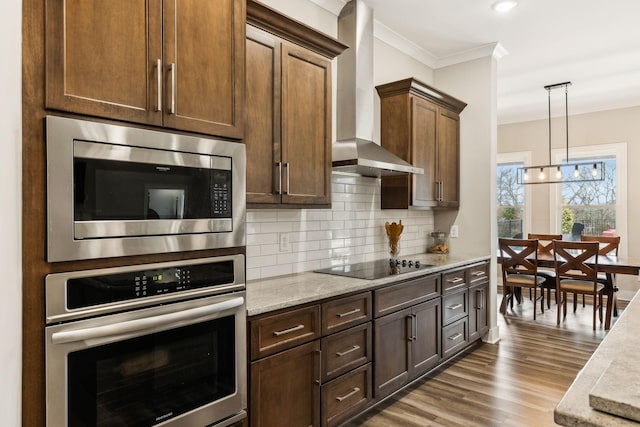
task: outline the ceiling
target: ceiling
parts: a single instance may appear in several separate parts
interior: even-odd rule
[[[547,118],[548,112],[546,85],[568,81],[573,83],[568,89],[569,115],[640,105],[640,0],[634,0],[519,0],[519,5],[506,14],[497,14],[491,7],[495,0],[362,0],[373,9],[376,22],[376,37],[381,33],[401,39],[428,65],[435,68],[487,55],[497,44],[508,53],[498,60],[498,124]],[[564,115],[564,90],[552,91],[552,115]],[[555,93],[561,97],[557,102]]]

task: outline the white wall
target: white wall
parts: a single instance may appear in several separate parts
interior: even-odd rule
[[[0,50],[3,56],[3,66],[0,70],[0,85],[3,101],[0,105],[0,155],[2,162],[0,169],[0,200],[2,204],[2,215],[0,219],[0,234],[2,241],[0,248],[0,269],[3,273],[2,292],[0,300],[0,362],[2,377],[0,388],[0,412],[2,419],[1,424],[7,426],[19,426],[21,418],[21,357],[22,353],[21,340],[22,321],[21,312],[22,303],[21,288],[21,117],[21,8],[21,0],[4,0],[0,5]]]

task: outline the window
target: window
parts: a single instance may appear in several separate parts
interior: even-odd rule
[[[554,214],[555,230],[562,233],[565,239],[579,240],[581,235],[591,235],[595,236],[610,235],[626,236],[626,144],[610,144],[604,145],[576,148],[569,157],[571,162],[580,162],[603,161],[605,165],[605,179],[601,181],[591,181],[568,183],[557,185],[557,190],[552,193],[551,207]],[[556,161],[560,162],[565,160],[565,156],[558,152],[556,156]],[[620,252],[626,246],[626,242],[621,241]]]
[[[514,237],[519,238],[526,237],[529,227],[528,217],[530,217],[526,202],[528,195],[525,186],[517,183],[517,168],[524,166],[528,161],[529,153],[503,153],[498,155],[498,162],[496,170],[497,232],[498,237]]]

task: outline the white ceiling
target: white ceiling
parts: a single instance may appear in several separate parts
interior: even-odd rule
[[[362,0],[374,10],[377,37],[384,33],[385,37],[403,39],[405,46],[413,44],[412,53],[434,68],[486,55],[497,43],[508,53],[498,61],[498,124],[546,118],[548,114],[547,94],[544,85],[569,81],[569,115],[574,114],[640,105],[640,0],[519,0],[519,5],[507,14],[497,14],[491,7],[495,0]],[[552,115],[564,115],[564,90],[552,91]],[[555,92],[562,96],[559,101],[555,101]]]

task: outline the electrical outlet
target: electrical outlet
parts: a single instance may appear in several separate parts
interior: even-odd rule
[[[291,250],[290,241],[290,237],[289,233],[281,232],[283,233],[279,233],[279,251],[282,252],[288,252]]]
[[[459,230],[457,225],[452,225],[450,229],[450,237],[455,238],[459,237]]]

